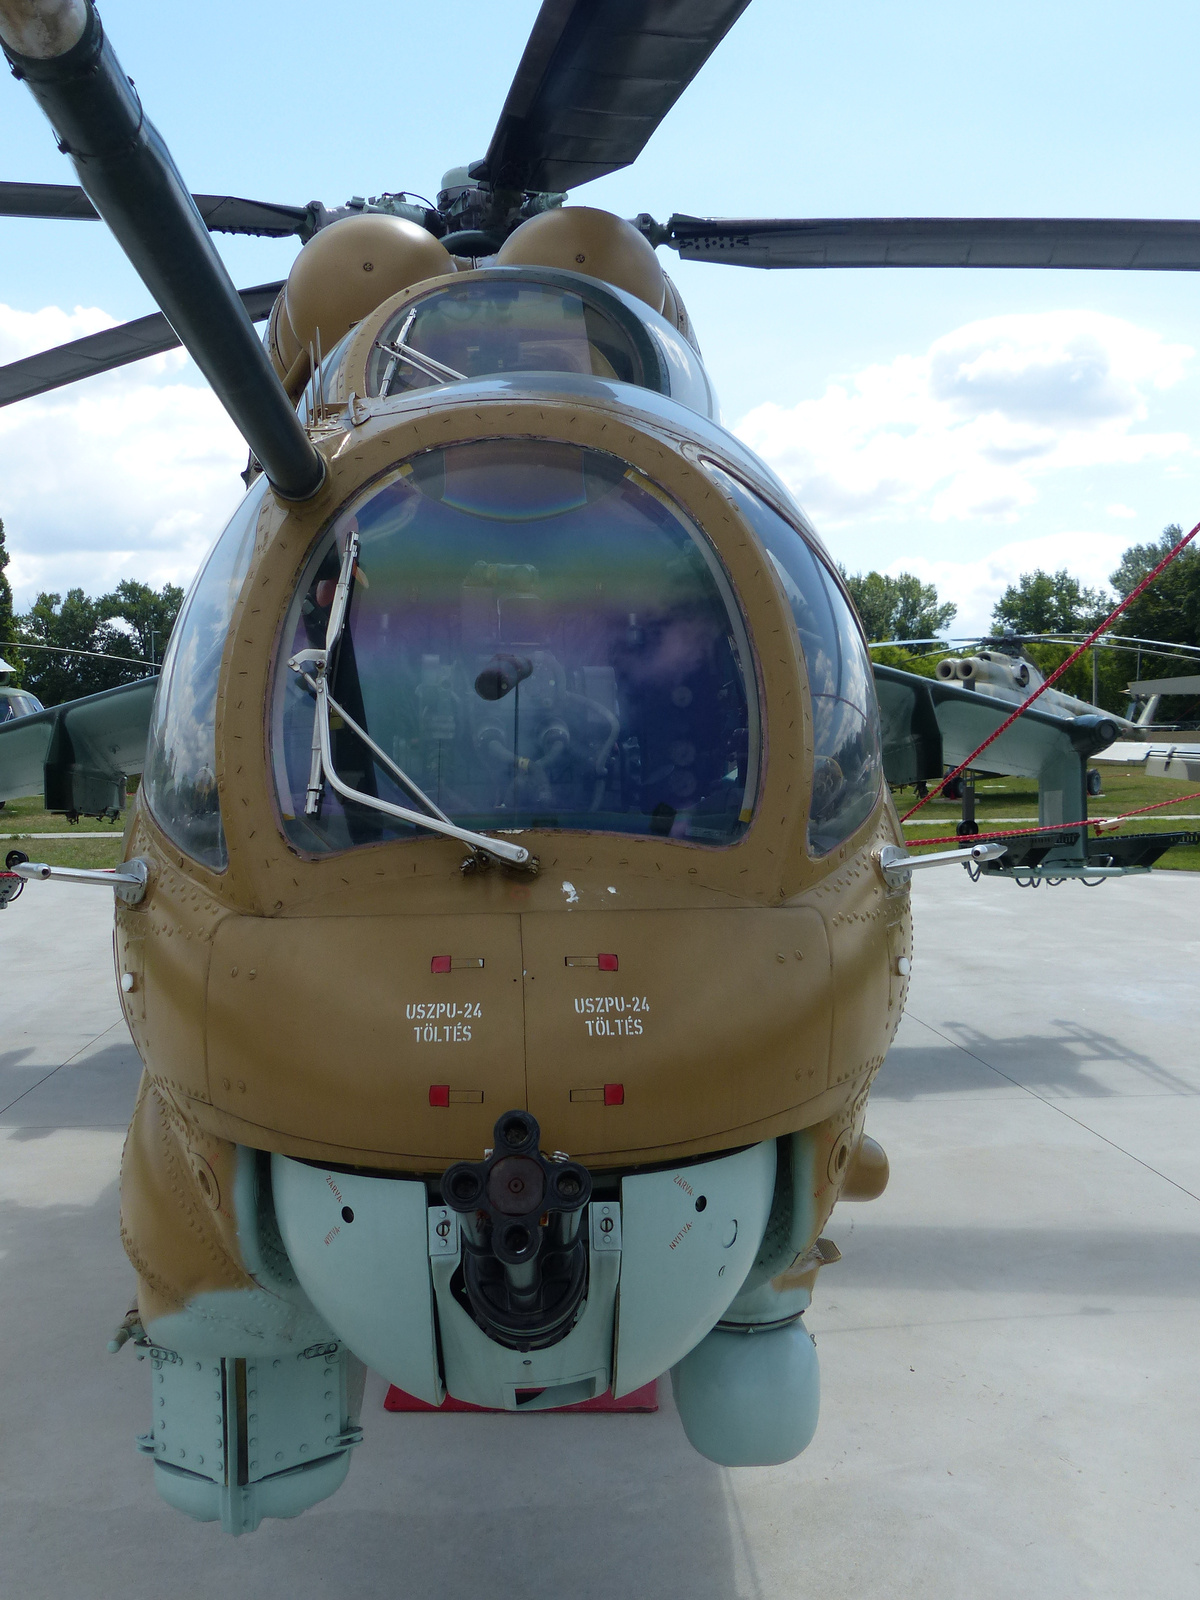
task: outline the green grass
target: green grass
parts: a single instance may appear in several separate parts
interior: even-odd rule
[[[122,857],[120,838],[113,840],[54,840],[39,844],[36,840],[0,841],[0,859],[10,851],[21,850],[32,860],[52,865],[79,868],[110,868],[118,865]]]
[[[13,832],[74,831],[65,816],[46,812],[39,797],[7,801],[0,810],[0,837]],[[115,823],[83,817],[76,826],[79,831],[93,832],[102,831],[119,835],[123,832],[124,815]]]
[[[1192,792],[1188,784],[1173,780],[1149,778],[1141,771],[1100,766],[1104,784],[1103,794],[1089,799],[1089,817],[1111,817],[1160,800],[1176,802],[1123,824],[1120,833],[1189,831],[1200,833],[1200,821],[1180,820],[1179,813],[1200,817],[1200,799],[1183,802],[1180,797]],[[976,819],[984,833],[1005,828],[1005,818],[1028,818],[1033,820],[1011,822],[1014,829],[1035,825],[1038,806],[1037,785],[1031,780],[1013,777],[980,779],[976,789]],[[906,835],[913,850],[922,846],[923,838],[953,834],[961,813],[961,804],[937,798],[923,807],[916,817],[937,821],[945,826],[906,828]],[[1157,864],[1155,870],[1200,871],[1200,846],[1181,846],[1168,851]],[[898,809],[902,814],[916,801],[912,790],[895,795]]]
[[[73,829],[65,816],[46,812],[39,797],[6,802],[0,812],[0,862],[10,850],[21,850],[31,859],[52,865],[82,868],[104,868],[117,866],[121,859],[121,843],[126,812],[115,824],[84,817]],[[87,838],[49,839],[39,843],[38,834],[57,833],[83,833],[103,832],[112,838]],[[14,834],[23,836],[15,839],[8,837]]]
[[[23,849],[30,858],[61,866],[110,867],[119,864],[124,817],[114,824],[84,818],[76,827],[79,832],[104,832],[113,838],[47,840],[39,844],[37,833],[74,831],[64,816],[46,813],[39,798],[9,801],[0,811],[0,856],[14,848]],[[1148,778],[1139,770],[1101,768],[1105,792],[1089,801],[1089,816],[1109,817],[1162,799],[1177,803],[1133,820],[1122,828],[1121,832],[1181,831],[1200,832],[1200,821],[1180,820],[1171,813],[1200,814],[1200,799],[1181,803],[1179,797],[1190,792],[1189,785],[1172,780]],[[1037,787],[1032,781],[1018,778],[981,779],[976,790],[976,815],[983,832],[1002,830],[1006,818],[1037,817]],[[959,803],[936,799],[924,806],[917,816],[939,823],[937,827],[910,827],[906,832],[912,849],[917,850],[929,836],[952,835],[961,812]],[[1175,847],[1160,859],[1155,870],[1200,871],[1200,846]],[[914,793],[908,789],[895,796],[901,814],[915,801]],[[9,841],[4,836],[17,833],[35,837]],[[1011,822],[1013,828],[1032,826],[1032,822]]]

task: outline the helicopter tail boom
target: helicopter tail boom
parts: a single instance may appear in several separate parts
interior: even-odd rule
[[[70,155],[82,185],[258,459],[273,487],[286,499],[304,499],[316,492],[324,477],[324,466],[298,419],[211,240],[205,224],[162,139],[146,117],[136,90],[120,66],[91,0],[0,0],[0,43],[16,76],[24,79],[55,130],[61,150]]]

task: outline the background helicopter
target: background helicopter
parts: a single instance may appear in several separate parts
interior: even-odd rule
[[[152,724],[149,784],[131,822],[117,941],[128,1021],[151,1068],[131,1133],[124,1188],[126,1245],[142,1280],[135,1336],[147,1345],[166,1406],[146,1444],[167,1499],[234,1532],[301,1509],[336,1488],[357,1435],[354,1351],[436,1401],[444,1390],[518,1409],[562,1403],[671,1368],[689,1437],[727,1464],[788,1459],[816,1425],[815,1358],[799,1322],[822,1258],[818,1230],[837,1196],[879,1193],[887,1164],[861,1131],[867,1089],[898,1019],[909,965],[905,879],[895,818],[883,798],[864,646],[809,527],[777,482],[720,428],[686,314],[648,247],[669,242],[695,258],[781,264],[887,259],[899,242],[930,263],[1003,258],[1006,264],[1080,263],[1175,262],[1196,244],[1188,225],[723,223],[618,219],[552,204],[559,190],[630,160],[743,6],[713,7],[675,38],[647,5],[632,36],[601,7],[545,5],[484,164],[451,177],[431,229],[384,210],[321,227],[271,308],[267,360],[185,194],[85,4],[57,12],[5,0],[4,44],[77,158],[80,177],[251,444],[250,495],[192,593]],[[629,607],[620,668],[583,662],[564,691],[547,637],[548,592],[533,561],[476,560],[457,587],[487,623],[469,660],[475,695],[470,738],[503,775],[503,802],[463,804],[439,766],[403,771],[412,751],[369,743],[368,636],[387,632],[389,541],[419,514],[529,523],[602,504],[615,519],[618,498],[631,524],[674,541],[658,595],[643,572],[651,624]],[[649,632],[677,662],[665,768],[649,735],[612,765]],[[715,949],[745,969],[763,1011],[754,1038],[714,1038],[697,976]],[[1061,821],[1069,823],[1085,755],[1105,730],[1032,713],[1020,735],[1051,751]],[[543,354],[511,362],[453,325],[479,306],[512,308],[526,294],[538,303],[525,335]],[[897,674],[888,745],[919,763],[931,754],[918,691]],[[423,1045],[485,1043],[470,1082],[428,1082]],[[563,1070],[589,1058],[584,1041],[620,1042],[625,1078],[572,1085]],[[413,697],[443,723],[461,684],[426,654]],[[581,748],[593,799],[564,825],[556,775]],[[415,1026],[397,1092],[394,1060],[366,1059],[367,1042],[402,1020]],[[59,355],[58,380],[122,356],[111,343]],[[529,870],[535,842],[562,883],[483,872],[487,860]],[[318,1013],[303,1013],[312,947],[322,953]],[[695,740],[722,728],[697,795]],[[384,1290],[381,1249],[405,1261],[398,1297]],[[26,394],[52,380],[46,359],[13,377]],[[397,960],[409,998],[404,1020],[387,1010]],[[287,1446],[260,1462],[256,1429],[287,1432]],[[636,975],[635,993],[596,987],[592,973]],[[538,1121],[578,1159],[541,1152]],[[565,362],[567,306],[584,366]],[[350,1044],[358,1081],[328,1068]],[[590,811],[635,820],[595,830]],[[582,948],[619,934],[625,953]],[[572,727],[563,696],[585,707]]]

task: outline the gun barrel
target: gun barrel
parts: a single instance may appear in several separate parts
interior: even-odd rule
[[[71,157],[81,184],[251,448],[275,490],[286,499],[305,499],[318,491],[325,467],[294,411],[217,252],[199,212],[163,140],[145,115],[136,89],[121,68],[91,0],[0,0],[0,43],[15,75],[25,81],[53,126],[61,148]]]

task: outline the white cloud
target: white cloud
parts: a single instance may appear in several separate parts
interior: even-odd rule
[[[244,491],[238,477],[247,453],[239,435],[182,351],[175,351],[0,410],[0,516],[4,519],[11,562],[8,572],[18,608],[28,604],[38,590],[64,590],[75,585],[97,594],[128,575],[158,585],[168,580],[186,584]],[[113,324],[114,319],[97,308],[48,308],[28,314],[0,305],[0,361],[6,362]]]
[[[1188,435],[1146,428],[1151,397],[1181,380],[1193,350],[1115,317],[1085,310],[998,316],[968,324],[938,339],[921,355],[904,355],[831,384],[822,397],[785,408],[769,402],[749,412],[736,430],[791,486],[821,527],[837,529],[885,518],[1010,522],[1038,498],[1039,482],[1070,469],[1161,463],[1191,451]]]
[[[116,325],[115,319],[98,308],[76,307],[72,313],[55,306],[49,306],[35,312],[25,312],[0,304],[0,364],[5,364]]]
[[[1020,575],[1038,569],[1054,572],[1065,568],[1085,586],[1107,592],[1109,574],[1116,568],[1129,541],[1127,535],[1073,531],[1014,541],[970,560],[938,559],[912,555],[891,563],[886,570],[893,575],[905,570],[936,586],[940,600],[952,600],[959,609],[947,632],[952,636],[981,636],[990,630],[992,608],[1006,588],[1017,583]]]
[[[948,559],[921,557],[913,547],[888,569],[914,571],[959,605],[954,631],[985,630],[995,598],[1025,570],[1066,567],[1088,585],[1103,586],[1128,540],[1112,533],[1058,533],[1012,542],[966,561],[953,558],[969,545],[947,523],[1009,525],[1055,472],[1144,463],[1158,472],[1192,452],[1188,436],[1146,427],[1151,399],[1181,379],[1193,351],[1119,319],[1085,311],[993,317],[952,331],[918,356],[903,355],[830,385],[823,397],[788,408],[764,404],[745,417],[737,431],[787,480],[823,529],[848,530],[883,521],[941,525]],[[242,440],[182,352],[175,352],[0,410],[0,514],[5,520],[16,601],[24,607],[38,589],[104,591],[125,576],[186,583],[241,496]],[[19,312],[0,305],[0,363],[113,324],[98,307]],[[1107,516],[1129,519],[1133,509],[1115,501]]]

